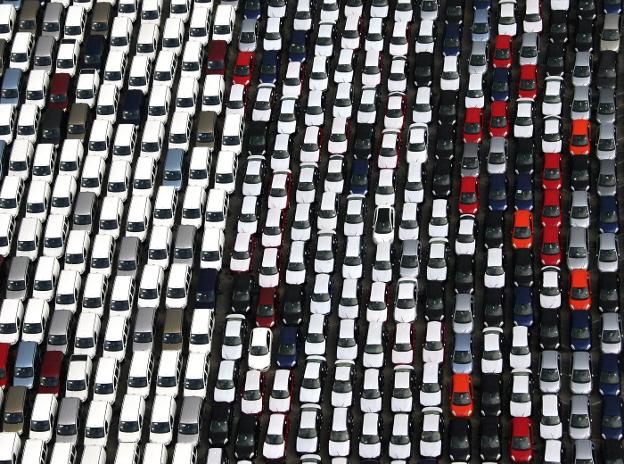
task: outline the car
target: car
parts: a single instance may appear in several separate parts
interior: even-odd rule
[[[481,358],[481,371],[485,374],[492,373],[501,374],[503,366],[503,356],[501,350],[501,345],[502,329],[495,327],[488,327],[483,330],[483,350]]]
[[[214,405],[211,410],[210,419],[208,425],[208,444],[215,447],[220,446],[225,446],[229,444],[231,439],[230,436],[232,425],[233,413],[231,404],[221,403]]]
[[[589,155],[591,149],[590,147],[591,137],[590,122],[584,119],[576,119],[572,121],[572,131],[569,146],[569,151],[572,156],[579,155]]]
[[[503,174],[491,174],[488,180],[489,184],[488,193],[488,209],[491,211],[502,212],[506,211],[508,205],[507,202],[507,177]]]
[[[618,223],[617,206],[617,201],[615,196],[599,196],[599,218],[598,225],[601,233],[617,233],[619,229]]]
[[[472,337],[470,333],[455,333],[455,338],[454,349],[452,357],[452,370],[453,374],[471,374],[473,369]]]
[[[333,413],[329,437],[328,448],[329,455],[333,457],[345,457],[349,455],[350,443],[350,428],[352,424],[352,418],[349,408],[340,407],[333,410]]]
[[[289,62],[297,62],[304,63],[306,59],[307,55],[307,48],[309,35],[309,31],[294,30],[290,40],[289,51]]]
[[[622,400],[615,396],[607,396],[602,399],[602,410],[601,431],[601,435],[604,440],[621,440],[623,435],[622,424]]]
[[[253,52],[239,51],[235,64],[232,80],[233,84],[240,84],[246,87],[250,84],[251,79],[253,75],[255,63],[255,55]]]
[[[427,262],[427,279],[430,281],[445,281],[446,279],[448,269],[447,266],[448,244],[448,240],[444,238],[435,238],[430,240],[429,253],[429,258]]]
[[[500,416],[502,407],[501,374],[483,374],[481,382],[481,415],[486,417],[496,417]]]
[[[479,206],[479,196],[478,181],[476,177],[470,176],[465,176],[461,178],[460,185],[460,192],[458,208],[461,215],[467,214],[474,215],[478,212]]]
[[[474,406],[473,401],[472,380],[470,374],[453,374],[452,378],[451,401],[451,414],[455,417],[472,417]]]
[[[513,228],[512,233],[512,247],[515,249],[519,249],[523,248],[530,249],[533,244],[533,214],[529,211],[523,210],[519,210],[514,212]]]
[[[569,430],[568,432],[571,438],[575,440],[589,439],[591,431],[591,418],[589,408],[589,398],[585,395],[572,395],[571,400],[569,426]]]
[[[560,241],[560,233],[558,228],[553,226],[544,226],[542,233],[542,239],[540,257],[543,266],[559,266],[562,260],[562,255]]]
[[[248,364],[251,369],[255,369],[261,371],[266,371],[270,366],[270,358],[272,342],[272,333],[270,329],[261,327],[258,327],[251,330],[250,341],[250,345],[248,355]]]
[[[477,9],[474,11],[473,22],[471,28],[471,36],[473,42],[488,42],[490,38],[490,30],[489,13],[487,9]]]
[[[570,288],[569,305],[572,310],[588,310],[591,306],[591,289],[589,279],[589,272],[585,269],[573,269],[570,273]]]
[[[442,452],[443,415],[441,407],[429,406],[422,409],[423,420],[422,431],[419,442],[419,449],[420,455],[424,457],[437,458],[441,456]]]
[[[393,413],[406,413],[412,411],[413,401],[413,394],[412,390],[413,378],[413,374],[414,370],[412,366],[398,365],[393,368],[393,384],[391,400],[391,409]]]
[[[287,369],[277,369],[274,376],[274,380],[269,398],[269,411],[272,413],[285,413],[289,411],[293,392],[293,380],[291,371]]]
[[[288,326],[281,329],[277,342],[276,359],[276,364],[278,368],[291,368],[295,366],[297,362],[299,338],[299,333],[297,327]]]
[[[279,52],[272,50],[264,51],[260,65],[260,69],[259,80],[260,84],[276,84],[280,69],[280,61]],[[292,95],[287,95],[284,92],[284,96],[294,96]],[[301,75],[297,72],[297,76]],[[291,64],[290,62],[289,69]]]
[[[545,192],[561,190],[562,186],[561,163],[561,153],[544,153],[543,158],[542,187]],[[556,193],[549,193],[552,197]]]
[[[449,451],[449,458],[455,462],[469,462],[471,455],[471,427],[469,419],[457,418],[451,418],[448,429]]]
[[[600,343],[601,353],[610,354],[608,353],[616,354],[620,354],[622,346],[620,322],[618,315],[615,313],[604,313],[601,315],[602,325],[600,336]]]
[[[491,104],[491,109],[489,125],[489,133],[491,138],[503,138],[507,137],[509,133],[508,106],[507,102],[501,101],[496,101]]]
[[[480,143],[483,137],[483,110],[480,108],[467,108],[465,114],[464,126],[462,135],[464,143]]]
[[[254,459],[257,455],[256,450],[259,440],[259,433],[260,429],[259,425],[259,421],[257,417],[250,415],[242,415],[239,420],[235,438],[234,441],[234,454],[237,459]]]
[[[511,395],[509,407],[511,418],[526,417],[531,417],[532,396],[531,393],[532,388],[531,371],[527,369],[514,369],[511,373]]]
[[[509,82],[510,76],[510,70],[506,68],[495,68],[492,77],[491,96],[491,100],[494,102],[498,101],[502,102],[506,102],[509,100],[510,92],[510,86]]]
[[[517,25],[515,17],[516,13],[516,2],[513,0],[504,0],[500,5],[500,13],[497,27],[498,29],[498,34],[511,36],[512,37],[516,35],[517,29]]]
[[[492,61],[493,68],[511,68],[512,64],[512,45],[513,37],[509,35],[505,35],[499,33],[495,39]]]
[[[587,352],[581,351],[576,351],[572,353],[572,361],[570,383],[570,389],[573,394],[590,394],[592,389],[591,359],[591,355]]]
[[[512,462],[527,463],[533,461],[533,449],[534,447],[532,425],[532,419],[528,417],[513,417],[511,421],[511,433],[509,445],[509,451]]]

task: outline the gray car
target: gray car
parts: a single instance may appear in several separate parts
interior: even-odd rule
[[[591,435],[591,418],[589,408],[589,397],[586,395],[572,395],[570,408],[569,433],[570,438],[574,440],[580,440],[589,439]]]
[[[612,233],[602,233],[599,235],[598,258],[598,266],[599,272],[618,272],[618,267],[619,255],[616,235]]]
[[[400,262],[400,277],[413,277],[417,278],[419,273],[419,257],[420,245],[418,240],[407,240],[403,242],[403,250]]]
[[[455,334],[468,334],[472,333],[474,325],[472,308],[473,300],[472,295],[465,293],[456,294],[453,316],[453,330]]]
[[[615,123],[602,123],[599,127],[596,155],[599,160],[611,159],[615,159],[616,155],[617,140]]]
[[[580,51],[576,53],[572,75],[572,83],[574,87],[585,86],[591,86],[592,70],[591,52]]]
[[[473,143],[469,143],[463,145],[463,150],[461,166],[461,177],[469,176],[476,177],[479,175],[479,144]]]
[[[476,42],[488,42],[490,39],[490,32],[489,11],[486,9],[478,9],[474,11],[473,22],[471,28],[471,35],[473,43]]]
[[[522,33],[522,37],[519,60],[520,66],[525,65],[537,65],[539,49],[539,37],[538,33],[532,32]]]
[[[600,52],[608,51],[619,52],[620,46],[620,15],[615,13],[605,14],[600,40]]]
[[[41,36],[44,37],[51,37],[56,41],[60,40],[63,21],[64,11],[63,5],[61,3],[51,2],[45,8],[43,19],[42,31]]]
[[[541,354],[541,358],[539,374],[539,382],[541,394],[548,393],[559,393],[561,386],[560,357],[558,352],[554,350],[544,350]]]
[[[81,403],[79,398],[71,397],[65,397],[60,402],[56,427],[56,433],[55,435],[57,443],[71,443],[75,445],[77,443],[80,427],[80,409]]]
[[[461,333],[455,334],[454,341],[454,350],[452,356],[452,370],[453,374],[471,374],[473,369],[472,337],[470,333]]]
[[[608,160],[601,160],[599,166],[599,173],[597,185],[597,192],[599,196],[615,196],[617,192],[616,164],[614,159],[610,159]]]
[[[200,431],[200,425],[202,414],[203,398],[197,397],[186,397],[183,399],[178,427],[177,442],[180,443],[190,443],[194,445],[197,445],[199,441]]]
[[[194,260],[194,252],[196,237],[196,230],[194,226],[190,225],[180,225],[176,233],[173,255],[173,263],[185,263],[192,267]]]
[[[24,256],[17,256],[12,259],[9,267],[5,298],[8,299],[14,299],[25,300],[29,295],[31,275],[30,264],[29,258]]]
[[[241,25],[241,29],[239,39],[239,51],[244,52],[255,52],[257,47],[258,31],[258,19],[244,19]]]
[[[503,137],[493,137],[490,142],[490,147],[487,160],[487,168],[488,174],[505,174],[507,167],[507,139]]]
[[[592,441],[588,439],[581,440],[574,440],[574,462],[595,463],[594,454],[594,446]]]
[[[592,389],[591,357],[589,352],[583,351],[574,351],[572,354],[572,363],[570,379],[570,389],[573,394],[590,394]]]
[[[577,269],[588,269],[588,256],[587,233],[587,229],[580,227],[570,227],[567,255],[567,265],[570,270]]]
[[[610,354],[619,355],[622,350],[622,335],[619,315],[616,313],[603,313],[601,316],[602,326],[600,334],[600,348],[602,354]]]
[[[615,89],[607,88],[601,88],[599,92],[599,100],[596,115],[596,119],[599,124],[610,123],[615,123],[616,116]]]
[[[573,191],[572,196],[570,212],[570,227],[577,227],[588,228],[590,224],[590,217],[589,196],[587,191]]]
[[[581,119],[590,120],[591,114],[591,92],[589,86],[583,85],[574,86],[574,92],[571,107],[571,119],[574,120]]]
[[[135,278],[138,270],[138,258],[140,242],[137,237],[122,237],[119,249],[119,253],[117,263],[117,275],[128,275]]]
[[[483,75],[487,71],[488,65],[488,42],[473,42],[472,47],[471,54],[469,60],[469,74],[479,74]]]
[[[33,62],[33,70],[43,70],[50,74],[51,74],[54,66],[56,51],[56,41],[53,37],[41,35],[37,40],[34,53]],[[52,5],[57,3],[51,3]]]

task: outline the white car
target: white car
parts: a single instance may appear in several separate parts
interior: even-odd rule
[[[562,438],[563,428],[560,413],[559,397],[555,394],[544,394],[542,397],[542,402],[540,422],[540,437],[544,440],[557,440]]]
[[[363,196],[357,195],[350,195],[347,199],[347,204],[345,220],[343,226],[343,233],[346,237],[353,236],[360,236],[363,234],[364,224],[364,209]]]
[[[498,35],[504,35],[515,36],[517,32],[517,25],[515,16],[516,10],[516,0],[501,0],[499,3],[500,11],[498,23]]]
[[[417,88],[416,98],[412,112],[412,119],[413,123],[422,123],[429,124],[432,120],[431,87],[425,86]]]
[[[440,90],[449,90],[458,91],[460,83],[461,78],[460,77],[458,63],[459,57],[454,55],[444,57],[442,73],[440,79]]]
[[[368,24],[368,28],[366,34],[365,33],[364,49],[366,52],[371,51],[382,52],[384,45],[384,37],[383,18],[379,17],[370,17]]]
[[[274,375],[274,379],[271,393],[269,397],[269,411],[273,413],[280,412],[278,413],[287,412],[290,410],[292,384],[293,380],[291,371],[288,369],[277,369]]]
[[[237,393],[236,385],[238,372],[236,361],[230,360],[221,360],[218,368],[216,384],[213,393],[213,401],[218,402],[233,403]]]
[[[434,238],[447,238],[449,233],[449,220],[448,211],[449,213],[448,202],[446,199],[435,199],[433,200],[431,217],[429,223],[428,229],[429,237]]]
[[[362,458],[366,458],[375,459],[380,457],[382,444],[381,435],[381,416],[377,413],[364,413],[363,416],[362,430],[360,435],[358,447],[359,456]]]
[[[360,400],[360,410],[364,413],[377,413],[382,411],[382,396],[383,390],[382,377],[379,370],[380,369],[370,368],[364,370],[364,375]]]
[[[421,122],[414,122],[409,127],[409,132],[406,155],[406,158],[409,165],[413,163],[420,164],[424,163],[428,157],[428,128],[427,123]]]
[[[447,268],[448,240],[444,238],[435,238],[430,240],[429,247],[429,258],[427,262],[426,277],[428,281],[445,281],[447,277],[448,267]]]
[[[204,85],[202,99],[202,104],[201,111],[212,111],[219,115],[221,114],[223,108],[223,104],[225,89],[225,84],[223,76],[219,75],[208,75],[204,77]]]
[[[326,322],[326,318],[324,314],[311,314],[308,323],[307,332],[305,336],[304,353],[308,356],[324,356],[326,353],[326,337],[325,332]]]
[[[346,153],[348,145],[349,127],[349,121],[344,118],[334,118],[332,122],[330,136],[327,145],[327,150],[330,155],[341,155]]]
[[[413,337],[412,324],[411,322],[400,322],[396,324],[394,344],[391,353],[391,360],[394,365],[410,365],[414,359]]]
[[[292,285],[300,285],[305,283],[306,277],[306,257],[307,253],[306,248],[306,243],[301,241],[293,241],[291,244],[290,251],[286,268],[285,279],[286,283]]]
[[[512,380],[511,379],[512,384],[510,402],[510,415],[513,417],[531,417],[532,401],[531,375],[531,371],[527,369],[514,369],[511,374]]]
[[[481,74],[473,73],[469,75],[469,80],[465,98],[465,108],[484,108],[485,103],[485,99],[483,89],[483,77]]]
[[[238,232],[235,241],[230,262],[230,270],[233,272],[247,272],[251,267],[252,256],[254,248],[253,243],[255,239],[251,234],[244,232]]]
[[[299,392],[299,401],[303,404],[309,403],[320,404],[324,377],[323,370],[326,365],[326,359],[322,356],[312,355],[306,357],[305,366]],[[336,364],[336,370],[338,367],[338,361]]]
[[[248,364],[249,368],[261,371],[265,371],[269,369],[271,362],[272,332],[269,328],[257,327],[251,330],[249,351],[248,354]]]
[[[258,280],[258,283],[261,288],[267,288],[278,287],[280,278],[279,259],[279,251],[275,248],[265,248],[263,254]]]
[[[389,54],[393,57],[404,57],[408,55],[409,44],[408,37],[409,35],[408,30],[411,26],[411,22],[399,21],[394,23],[393,30],[389,46]],[[426,21],[422,21],[417,39],[416,47],[420,44],[420,40],[424,38],[425,32],[423,31],[428,31]],[[433,41],[431,44],[431,51],[433,51]]]
[[[393,381],[391,401],[391,411],[394,413],[411,413],[413,409],[413,382],[414,370],[413,366],[400,365],[393,368]]]
[[[486,269],[484,277],[484,284],[486,288],[503,288],[505,284],[505,271],[503,265],[503,250],[500,248],[488,248],[487,253]]]
[[[394,92],[388,95],[386,111],[384,118],[384,128],[389,129],[402,130],[405,122],[405,94],[398,92]]]
[[[301,93],[302,84],[301,73],[302,63],[296,61],[294,62],[289,62],[287,68],[286,75],[282,85],[282,96],[291,97],[299,97]]]
[[[319,404],[302,404],[299,425],[296,442],[296,450],[299,454],[312,453],[317,452],[319,445],[320,437],[319,422],[320,424],[321,408]]]
[[[373,223],[373,242],[377,245],[384,243],[394,243],[395,225],[395,212],[394,207],[390,206],[375,207]]]
[[[422,359],[424,363],[430,363],[441,364],[444,359],[444,346],[442,326],[441,322],[437,321],[429,321],[427,323],[425,340],[422,352]]]
[[[334,74],[333,79],[335,84],[346,83],[353,83],[354,68],[355,60],[355,55],[353,50],[345,48],[342,48],[340,52],[338,60]]]
[[[328,452],[330,457],[345,457],[349,456],[351,446],[350,439],[351,430],[350,423],[350,408],[342,407],[340,408],[334,408],[328,444]]]
[[[292,135],[296,132],[297,120],[297,99],[290,97],[283,97],[281,101],[280,112],[278,117],[277,132],[280,134],[288,134]]]
[[[509,364],[512,369],[530,369],[531,365],[531,351],[529,345],[528,327],[524,326],[514,326],[512,329],[512,342],[509,357]]]
[[[362,243],[361,245],[361,236],[351,236],[346,238],[346,242],[345,253],[342,268],[342,276],[346,279],[360,279],[363,274]]]
[[[561,124],[560,116],[546,116],[544,119],[541,145],[542,145],[542,153],[561,153],[563,142],[562,143]]]
[[[395,173],[393,169],[383,169],[379,171],[378,182],[375,191],[375,206],[394,206],[395,202],[395,196],[396,192],[394,184],[395,177]]]
[[[262,380],[263,375],[259,370],[249,369],[245,376],[244,388],[241,397],[241,412],[244,414],[251,414],[253,415],[261,413],[263,409]]]
[[[279,247],[282,242],[282,238],[283,234],[282,229],[284,217],[284,213],[283,210],[273,208],[268,210],[264,227],[262,231],[261,240],[262,247],[274,248]],[[253,234],[257,231],[254,230],[250,226],[248,232]],[[255,203],[254,205],[254,216],[255,214]],[[250,212],[244,214],[251,214],[251,209]],[[245,197],[248,198],[256,198],[254,197]],[[239,231],[241,228],[239,225]]]
[[[358,350],[358,345],[355,336],[355,319],[341,319],[339,322],[338,338],[336,350],[336,359],[353,361],[357,358]]]
[[[476,248],[476,241],[475,234],[476,226],[475,217],[472,215],[463,215],[460,217],[458,230],[455,242],[455,253],[458,255],[474,255]]]
[[[344,156],[340,155],[330,155],[327,167],[327,172],[325,177],[323,186],[325,192],[329,192],[339,194],[341,194],[344,188],[345,179],[343,174],[344,160]]]
[[[271,105],[275,88],[274,84],[267,83],[258,85],[256,98],[252,113],[252,121],[258,121],[269,122],[271,119]]]
[[[331,307],[330,280],[330,274],[316,274],[314,281],[313,291],[311,296],[310,309],[311,314],[322,314],[326,315],[329,314]]]
[[[518,98],[517,101],[516,116],[513,127],[513,133],[516,138],[532,138],[534,133],[533,114],[533,107],[534,103],[532,99],[526,98]]]
[[[258,229],[258,199],[254,196],[244,196],[242,202],[240,215],[237,224],[237,233],[244,233],[255,234]],[[281,244],[281,236],[279,239]]]
[[[270,17],[267,19],[266,30],[264,35],[263,44],[263,50],[282,50],[281,22],[281,18],[274,17]]]
[[[400,241],[411,240],[418,240],[420,230],[418,204],[411,202],[407,202],[403,204],[402,214],[399,226],[398,237]]]
[[[315,126],[319,127],[323,125],[325,117],[324,104],[324,90],[311,90],[308,94],[308,99],[307,106],[304,117],[304,122],[306,126]],[[347,120],[347,118],[338,118],[338,120]],[[312,82],[312,77],[309,81]]]
[[[420,24],[416,38],[415,45],[415,53],[433,53],[434,51],[435,40],[434,33],[434,21],[429,19],[423,19]],[[408,53],[404,53],[399,56],[406,56]],[[407,44],[405,47],[405,51],[407,51]],[[395,24],[395,31],[396,29],[396,22]],[[391,55],[394,55],[391,51]]]
[[[353,384],[355,372],[355,363],[351,360],[345,360],[337,359],[335,366],[335,371],[331,394],[331,406],[334,408],[344,408],[351,407],[353,403]]]
[[[289,197],[290,171],[282,171],[280,172],[274,172],[271,183],[268,196],[267,203],[268,208],[271,209],[285,210],[287,208],[289,201]]]
[[[421,456],[426,457],[431,457],[436,458],[442,455],[442,430],[441,426],[443,419],[443,410],[439,407],[429,406],[422,409],[423,420],[421,437],[419,443],[419,451]]]
[[[353,89],[351,83],[345,83],[339,83],[337,86],[335,97],[332,110],[332,114],[333,118],[341,117],[346,118],[350,118],[353,110],[353,101],[352,103]]]
[[[270,461],[281,459],[283,459],[286,453],[285,427],[287,426],[287,416],[284,414],[271,414],[269,418],[269,422],[262,450],[262,454],[264,458]]]
[[[393,317],[396,323],[405,322],[414,322],[417,316],[416,299],[418,288],[418,284],[416,279],[412,277],[402,277],[397,281],[396,293]]]
[[[501,349],[501,341],[503,330],[498,327],[488,327],[483,330],[483,350],[481,358],[481,371],[485,374],[501,374],[503,367],[503,355]]]
[[[524,32],[531,32],[538,33],[542,32],[542,27],[543,27],[541,15],[541,4],[539,0],[527,0],[525,6],[525,13],[523,23],[523,28]]]
[[[392,243],[388,242],[383,242],[376,245],[375,256],[373,267],[372,278],[373,282],[384,282],[388,283],[392,281],[393,275],[392,252],[393,254]]]
[[[237,314],[231,314],[226,316],[223,342],[221,350],[221,358],[224,360],[231,360],[235,361],[241,359],[243,352],[243,341],[245,337],[246,325],[244,316]]]
[[[387,285],[383,282],[372,282],[369,298],[369,302],[366,307],[366,322],[386,322],[388,315],[388,310],[386,302]]]
[[[405,57],[394,57],[391,62],[387,83],[388,92],[406,92],[407,86],[407,78],[406,71],[407,61]]]
[[[329,57],[333,55],[335,26],[333,22],[321,22],[318,28],[318,31],[316,43],[314,47],[314,57]]]
[[[262,189],[264,169],[264,165],[265,161],[263,156],[255,155],[250,155],[247,160],[247,164],[244,179],[243,177],[242,193],[244,197],[252,196],[253,197],[258,197],[262,194]]]
[[[324,231],[317,236],[316,251],[314,258],[314,272],[317,273],[329,274],[333,273],[335,264],[335,232],[331,231]]]
[[[561,76],[548,76],[545,80],[545,86],[544,95],[542,103],[542,114],[545,116],[560,116],[562,112],[562,101],[563,79]]]
[[[553,308],[557,309],[561,307],[562,301],[560,282],[560,269],[553,266],[545,266],[542,271],[542,282],[539,294],[539,303],[542,308]]]
[[[440,367],[438,363],[434,362],[425,362],[423,365],[423,369],[422,382],[419,391],[419,402],[422,407],[435,406],[440,406],[442,399],[442,390],[440,378]]]

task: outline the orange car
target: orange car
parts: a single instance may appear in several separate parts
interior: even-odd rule
[[[533,242],[533,216],[531,211],[523,210],[519,210],[514,212],[514,220],[512,240],[512,245],[514,249],[524,249],[522,248],[531,249]]]
[[[472,383],[470,374],[453,374],[452,379],[451,412],[453,416],[460,417],[472,417],[474,407],[473,400],[473,394]]]
[[[590,276],[588,271],[584,269],[573,269],[570,273],[569,305],[571,310],[589,310],[591,307],[591,295]]]
[[[573,155],[590,155],[590,148],[591,134],[590,123],[588,120],[580,119],[572,121],[572,128],[569,146],[570,154]]]

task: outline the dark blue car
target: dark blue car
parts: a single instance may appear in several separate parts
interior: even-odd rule
[[[603,439],[607,440],[611,439],[616,440],[621,440],[623,436],[622,411],[622,401],[619,396],[607,396],[602,399],[602,410],[601,433]]]
[[[619,229],[618,206],[616,196],[599,196],[599,228],[601,233],[618,233]]]
[[[491,93],[491,101],[508,101],[510,93],[509,80],[509,70],[505,68],[496,68],[493,73]]]
[[[491,1],[489,0],[474,0],[473,5],[474,9],[477,10],[490,10],[491,6]]]
[[[506,211],[507,207],[507,182],[505,174],[490,174],[488,178],[489,182],[488,195],[488,206],[491,211]]]
[[[600,359],[599,388],[600,394],[604,396],[616,396],[620,395],[620,384],[621,380],[620,371],[620,364],[618,355],[614,354],[601,354]]]
[[[351,167],[350,190],[350,194],[356,194],[367,195],[369,184],[369,164],[367,160],[359,159],[354,159]]]
[[[513,313],[514,323],[519,326],[531,327],[534,321],[533,312],[533,298],[532,287],[528,286],[519,286],[514,288],[514,300]]]
[[[244,19],[255,19],[260,20],[262,12],[261,8],[261,4],[260,0],[246,0],[244,10]]]
[[[444,32],[443,48],[443,52],[444,56],[459,56],[461,48],[462,34],[462,30],[460,25],[456,23],[450,23],[445,25]]]
[[[276,84],[278,78],[280,65],[280,60],[278,51],[270,50],[272,51],[264,51],[260,68],[260,74],[259,79],[260,83],[267,83]]]
[[[516,175],[514,196],[515,206],[517,210],[525,210],[532,211],[534,206],[533,187],[533,176],[526,172],[523,172]]]
[[[292,32],[291,40],[289,46],[289,61],[305,62],[307,56],[308,38],[308,31],[296,30]]]
[[[604,0],[603,5],[603,9],[605,14],[620,14],[622,10],[622,7],[621,0]]]
[[[297,365],[298,351],[298,327],[290,327],[286,326],[281,328],[279,334],[277,348],[276,363],[278,368],[291,368]]]
[[[591,319],[590,312],[586,310],[576,310],[570,312],[570,345],[573,351],[586,351],[590,350],[592,345],[591,332]]]

